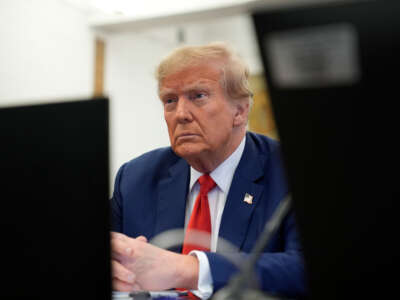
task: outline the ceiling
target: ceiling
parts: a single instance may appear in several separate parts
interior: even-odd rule
[[[173,0],[145,0],[147,1],[139,0],[62,0],[84,11],[92,14],[105,15],[128,16],[143,17],[149,15],[159,15],[183,12],[189,10],[200,10],[214,8],[218,8],[222,6],[229,6],[241,4],[255,1],[253,0]]]
[[[218,18],[235,15],[245,14],[260,8],[265,9],[281,6],[289,6],[313,3],[317,3],[341,1],[350,1],[348,0],[60,0],[83,11],[88,15],[90,25],[95,28],[109,30],[130,30],[139,26],[146,27],[150,26],[192,21],[203,19]]]

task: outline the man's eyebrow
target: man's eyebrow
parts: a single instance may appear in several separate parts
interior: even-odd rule
[[[162,88],[159,92],[159,96],[162,97],[168,95],[170,95],[175,94],[174,89],[166,88]]]

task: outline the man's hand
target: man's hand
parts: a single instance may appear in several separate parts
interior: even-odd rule
[[[113,290],[129,292],[135,290],[141,290],[141,288],[136,282],[136,278],[135,274],[122,265],[119,261],[114,258],[114,251],[112,251],[111,268],[112,266],[112,284]],[[116,233],[111,233],[111,244],[113,249],[115,244],[120,244],[129,238],[124,235]],[[136,239],[143,242],[147,242],[147,240],[144,236],[140,236]]]
[[[188,255],[182,255],[156,247],[148,243],[145,237],[141,237],[134,239],[119,233],[111,232],[112,259],[113,281],[113,288],[116,290],[126,291],[139,290],[162,290],[174,288],[197,289],[198,275],[198,261],[196,257]]]

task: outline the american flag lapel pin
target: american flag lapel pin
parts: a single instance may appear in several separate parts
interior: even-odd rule
[[[253,200],[253,196],[247,193],[246,193],[244,197],[243,201],[249,204],[252,204]]]

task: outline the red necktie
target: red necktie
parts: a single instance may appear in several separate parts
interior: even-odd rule
[[[210,212],[207,195],[209,191],[213,189],[216,185],[212,178],[207,174],[203,174],[198,180],[200,187],[200,192],[197,197],[195,203],[189,222],[187,227],[182,250],[182,254],[188,254],[191,250],[210,251],[211,239],[211,221]],[[193,230],[202,232],[201,236],[196,236]],[[199,241],[201,245],[196,245],[195,241]]]

